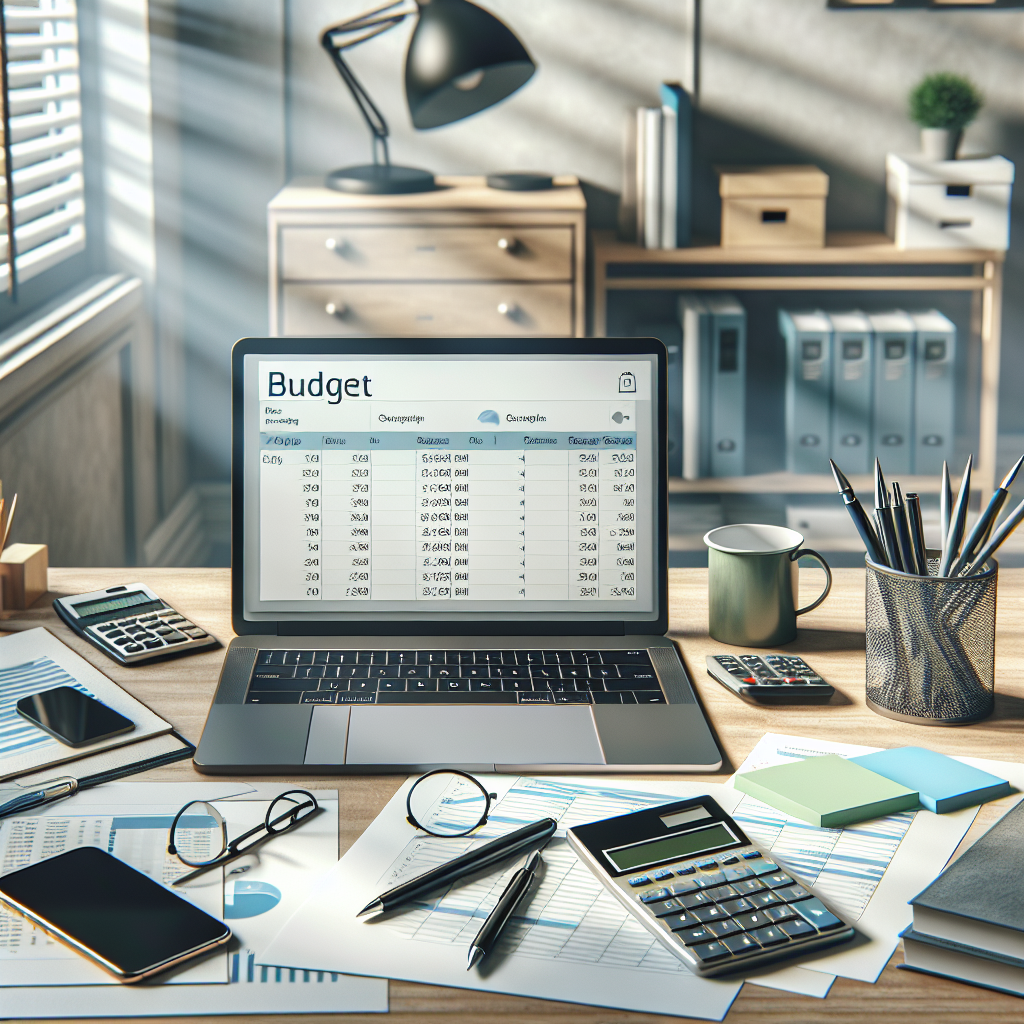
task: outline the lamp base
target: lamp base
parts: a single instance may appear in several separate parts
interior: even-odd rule
[[[492,174],[487,176],[487,185],[493,189],[512,191],[530,191],[549,190],[554,187],[553,177],[547,174],[531,172],[505,172]]]
[[[432,173],[420,169],[391,165],[371,165],[349,167],[332,171],[325,178],[326,187],[342,192],[360,194],[400,194],[433,191],[437,187]]]

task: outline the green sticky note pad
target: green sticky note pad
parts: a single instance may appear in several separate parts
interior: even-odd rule
[[[736,788],[786,813],[820,827],[840,827],[919,806],[919,796],[917,792],[837,755],[831,754],[736,775],[734,782]]]

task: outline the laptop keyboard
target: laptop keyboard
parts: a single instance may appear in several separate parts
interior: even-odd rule
[[[647,650],[416,651],[380,650],[260,650],[257,655],[246,698],[248,704],[433,704],[604,704],[667,703]]]

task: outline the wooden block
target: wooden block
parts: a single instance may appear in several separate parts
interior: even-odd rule
[[[720,194],[722,198],[753,197],[816,197],[823,198],[828,195],[829,180],[828,175],[813,165],[806,166],[718,167]]]
[[[2,577],[3,608],[21,610],[28,608],[48,591],[48,549],[46,544],[10,544],[0,555],[0,573]]]

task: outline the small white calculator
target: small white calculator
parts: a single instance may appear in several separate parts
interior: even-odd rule
[[[54,600],[53,605],[60,618],[75,632],[112,659],[123,665],[132,665],[185,654],[220,645],[218,640],[170,606],[145,585],[136,583]]]
[[[799,880],[751,843],[733,819],[709,796],[684,800],[568,829],[567,839],[579,857],[638,921],[696,975],[709,976],[758,967],[767,962],[796,956],[853,938],[855,930]]]

